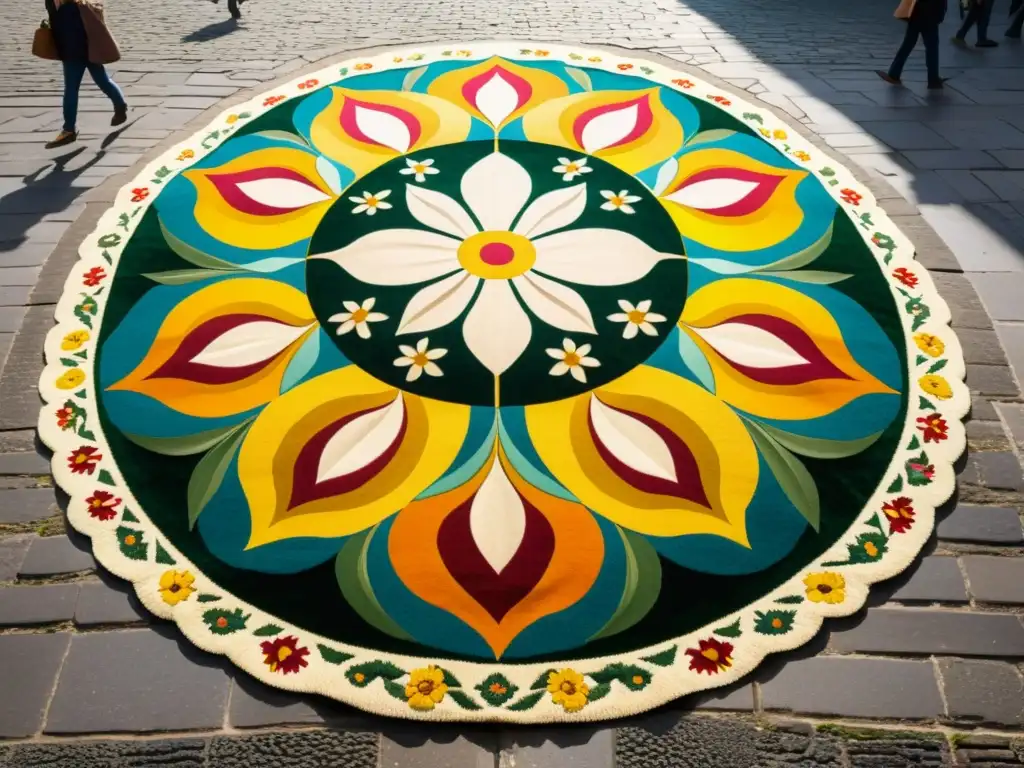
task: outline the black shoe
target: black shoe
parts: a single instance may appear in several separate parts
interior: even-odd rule
[[[941,78],[940,80],[933,82],[929,82],[927,88],[930,90],[937,90],[944,89],[944,84],[949,78]]]
[[[68,131],[62,130],[55,139],[49,142],[45,146],[47,149],[60,147],[72,143],[77,140],[78,134],[74,131]]]
[[[894,85],[902,85],[901,79],[893,77],[886,72],[882,70],[876,70],[876,74],[883,80],[888,83]]]
[[[1003,35],[1007,38],[1017,40],[1021,39],[1022,35],[1021,32],[1014,32],[1009,30]]]
[[[966,47],[966,39],[955,36],[949,41],[960,47]]]
[[[117,126],[125,123],[127,119],[128,108],[127,104],[119,107],[115,107],[114,114],[111,121],[111,126]]]
[[[981,48],[993,48],[998,47],[999,43],[995,41],[990,39],[980,40],[976,43],[976,47]]]

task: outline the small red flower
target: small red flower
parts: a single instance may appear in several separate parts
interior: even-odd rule
[[[298,88],[301,89],[313,88],[319,84],[319,81],[316,79],[309,79],[302,83],[298,84]]]
[[[694,83],[687,79],[675,79],[671,82],[685,89],[689,89],[694,87]]]
[[[141,202],[149,196],[149,192],[148,188],[136,188],[132,190],[132,195],[131,201],[137,203]]]
[[[899,267],[891,273],[896,279],[906,286],[913,288],[918,284],[919,279],[915,274],[904,267]]]
[[[286,99],[286,97],[282,95],[273,96],[267,97],[263,103],[264,106],[272,106]]]
[[[308,647],[297,647],[298,639],[292,635],[282,638],[278,638],[272,641],[266,641],[261,644],[261,649],[265,657],[264,662],[269,667],[271,672],[280,672],[284,674],[296,672],[301,668],[309,665],[305,658],[309,653]]]
[[[74,417],[74,411],[69,407],[62,407],[56,411],[57,421],[58,427],[65,431],[71,424],[71,422]]]
[[[623,64],[618,64],[617,67],[619,70],[626,71],[633,68],[633,65],[628,63],[621,63]]]
[[[915,512],[912,506],[911,498],[906,497],[899,497],[883,504],[882,510],[888,519],[890,528],[890,533],[901,533],[910,529],[914,523]]]
[[[925,465],[912,462],[908,464],[909,469],[920,474],[930,481],[933,478],[935,473],[934,465]]]
[[[83,274],[83,284],[88,287],[95,287],[107,276],[104,269],[101,267],[94,267]]]
[[[939,442],[948,439],[948,423],[942,418],[941,414],[935,413],[925,417],[920,417],[916,420],[919,426],[916,428],[923,432],[923,438],[926,443],[931,442]]]
[[[114,518],[117,514],[116,508],[122,503],[122,499],[114,497],[112,493],[102,490],[95,490],[93,495],[86,499],[89,515],[102,521],[106,521]]]
[[[697,648],[686,649],[685,653],[691,657],[689,668],[700,673],[716,674],[731,667],[733,647],[730,643],[719,641],[713,638],[705,640],[700,640]]]
[[[846,188],[840,190],[840,198],[845,202],[853,205],[858,206],[863,198],[863,196],[852,189]]]
[[[68,458],[68,465],[73,474],[87,474],[92,475],[98,462],[103,458],[102,455],[97,453],[97,448],[93,446],[82,446],[71,453]]]

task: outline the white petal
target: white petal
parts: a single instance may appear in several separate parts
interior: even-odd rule
[[[549,370],[549,374],[553,376],[559,376],[563,375],[569,371],[569,367],[563,362],[561,362],[556,364]]]
[[[371,310],[375,304],[375,297],[369,297],[362,302],[361,308],[367,311]]]
[[[351,474],[365,467],[388,450],[399,437],[403,423],[404,409],[403,397],[399,394],[391,404],[359,416],[342,426],[325,444],[319,460],[316,481],[318,483]]]
[[[237,183],[237,189],[250,199],[262,205],[283,210],[293,210],[329,200],[330,196],[311,185],[289,178],[265,178]]]
[[[652,301],[648,299],[639,302],[636,306],[636,310],[645,313],[649,311],[652,305]]]
[[[576,350],[576,354],[581,358],[587,355],[592,349],[592,344],[584,344],[579,346]]]
[[[587,304],[577,292],[531,271],[512,280],[513,284],[527,307],[544,322],[565,331],[596,334],[592,316]]]
[[[615,313],[607,316],[608,321],[626,323],[630,322],[628,314],[622,313]]]
[[[645,317],[645,321],[652,323],[659,322],[663,322],[667,320],[667,317],[658,313],[648,312]]]
[[[433,377],[439,377],[443,375],[443,371],[436,363],[432,362],[427,362],[423,368],[424,371],[429,375]]]
[[[526,203],[532,193],[532,183],[528,172],[517,162],[506,155],[494,152],[472,165],[462,177],[460,188],[462,196],[479,221],[483,230],[508,230],[516,216]]]
[[[759,186],[759,182],[727,178],[719,178],[700,181],[689,185],[663,198],[681,205],[700,210],[713,210],[726,207],[742,201]]]
[[[394,360],[393,365],[397,367],[407,367],[413,365],[413,360],[408,357],[401,357]]]
[[[409,369],[406,376],[406,381],[411,382],[415,381],[420,378],[423,372],[424,368],[417,365],[412,365]]]
[[[377,206],[373,206],[368,206],[368,210],[366,211],[366,215],[368,216],[372,216],[376,214],[377,210]]]
[[[578,365],[569,367],[570,373],[574,379],[581,383],[586,383],[586,375],[582,368]]]
[[[477,92],[475,98],[475,107],[496,129],[519,106],[519,95],[515,88],[502,77],[500,72],[496,72]]]
[[[330,322],[343,322],[350,319],[353,313],[349,312],[344,312],[342,313],[337,313],[329,317],[328,320]]]
[[[434,164],[434,159],[426,159],[419,162],[418,164],[428,168]],[[439,172],[435,169],[431,170],[426,171],[428,172],[436,173]]]
[[[735,363],[754,368],[766,369],[804,365],[810,362],[779,337],[763,329],[742,322],[729,322],[709,328],[690,328],[722,356]]]
[[[406,285],[434,279],[460,269],[457,254],[458,242],[444,236],[418,230],[396,229],[382,229],[366,235],[340,250],[310,255],[310,259],[324,259],[334,261],[359,281],[376,285]]]
[[[388,315],[382,313],[376,312],[371,312],[366,316],[365,322],[377,322],[389,319],[388,318]]]
[[[427,332],[451,323],[460,316],[474,296],[479,279],[462,270],[442,280],[427,286],[417,292],[409,301],[403,313],[396,331],[396,335]]]
[[[614,192],[610,190],[603,190],[599,192],[601,196],[608,200],[610,200],[616,196]]]
[[[477,232],[477,228],[468,214],[459,203],[448,195],[432,190],[406,184],[406,200],[410,213],[423,225],[438,230],[461,240]]]
[[[323,156],[318,156],[316,163],[316,168],[321,178],[331,190],[335,196],[340,195],[342,188],[340,173],[335,165]]]
[[[439,169],[433,168],[428,166],[424,168],[423,173],[426,175],[435,175],[440,173]],[[430,161],[431,163],[434,161]]]
[[[438,349],[433,349],[426,351],[425,356],[430,360],[436,360],[444,357],[448,352],[448,350],[444,348]]]
[[[352,209],[352,213],[355,214],[363,213],[365,211],[370,211],[370,214],[374,213],[367,204],[361,204]]]
[[[360,305],[356,302],[352,301],[342,301],[343,306],[348,312],[353,313],[360,309]],[[346,317],[342,319],[347,319]]]
[[[626,107],[602,113],[588,122],[583,129],[581,136],[581,145],[587,153],[592,154],[600,150],[614,145],[626,138],[635,128],[639,113],[639,105],[633,104]]]
[[[623,331],[623,338],[628,340],[635,338],[638,334],[638,325],[628,321]]]
[[[605,202],[599,207],[603,210],[609,211],[613,211],[617,210],[618,206],[614,203],[610,202]]]
[[[400,169],[399,172],[402,175],[412,175],[416,173],[416,171],[411,168],[407,168],[403,169]]]
[[[416,345],[416,349],[418,353],[423,353],[427,351],[429,343],[429,338],[425,337],[425,338],[419,340]]]
[[[515,363],[529,345],[532,333],[530,320],[516,299],[506,280],[486,280],[463,325],[463,336],[468,348],[485,367],[496,375],[500,375]]]
[[[596,437],[605,448],[622,463],[641,473],[673,482],[677,481],[675,466],[670,450],[663,440],[655,431],[639,420],[605,405],[595,396],[591,396],[589,409],[590,421]]]
[[[637,308],[633,304],[628,301],[621,299],[617,301],[618,306],[625,312],[628,313],[633,311]]]
[[[337,329],[336,335],[344,335],[350,332],[356,325],[354,320],[349,319],[341,324]]]
[[[580,361],[580,365],[584,367],[588,367],[593,368],[600,367],[600,361],[595,358],[591,357],[583,357]]]
[[[359,105],[355,105],[355,124],[365,136],[382,145],[401,153],[408,151],[411,143],[411,138],[408,128],[402,120],[386,112]]]
[[[357,334],[360,338],[367,339],[371,337],[371,332],[367,324],[364,322],[356,325],[356,330]]]
[[[619,206],[619,210],[625,214],[629,215],[635,213],[635,209],[631,206],[626,204],[622,204],[624,205]]]
[[[499,461],[495,459],[489,472],[474,497],[470,507],[469,520],[470,531],[477,548],[494,571],[500,574],[520,548],[525,533],[526,521],[525,510],[521,500],[502,468]]]
[[[518,234],[532,238],[539,237],[554,230],[571,225],[581,216],[586,206],[586,183],[581,183],[570,187],[558,189],[540,196],[524,211],[514,230]]]
[[[654,337],[658,335],[657,329],[652,325],[648,322],[642,322],[639,326],[639,328],[645,335]]]
[[[563,349],[567,352],[574,353],[577,348],[575,342],[569,338],[565,338],[563,341]]]
[[[385,202],[378,202],[376,207],[383,210],[391,209],[392,207],[393,206],[389,203]]]
[[[377,193],[374,196],[378,201],[386,199],[391,193],[390,189],[384,190]]]
[[[252,321],[234,327],[215,338],[190,360],[194,363],[224,368],[244,367],[265,361],[280,353],[304,334],[309,326],[294,326],[272,321]]]
[[[657,263],[666,259],[681,259],[681,256],[656,251],[633,235],[617,230],[593,228],[575,230],[551,235],[534,241],[537,251],[535,270],[562,280],[588,285],[619,285],[636,281],[648,274]]]
[[[410,358],[414,357],[417,353],[417,351],[414,347],[406,345],[399,345],[399,349],[401,353],[405,356]]]

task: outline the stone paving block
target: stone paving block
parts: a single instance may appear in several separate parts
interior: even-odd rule
[[[788,662],[776,676],[761,685],[763,707],[768,710],[788,710],[805,714],[856,717],[883,717],[913,719],[933,718],[943,714],[943,706],[931,663],[927,661],[878,659],[820,656],[813,658]]]
[[[167,637],[151,629],[82,634],[74,636],[50,709],[45,728],[46,733],[130,732],[219,728],[223,722],[229,679],[214,659],[171,632]]]
[[[1006,366],[968,364],[966,382],[972,393],[993,396],[1016,397],[1019,393],[1019,388],[1010,368]]]
[[[920,213],[932,230],[932,236],[939,238],[955,256],[958,263],[964,271],[973,273],[990,271],[1007,272],[1020,270],[1023,266],[1020,255],[1011,243],[994,229],[1000,224],[985,204],[967,203],[960,205],[950,205],[946,202],[936,203],[930,201],[920,203]]]
[[[1011,366],[1019,381],[1024,375],[1024,325],[1005,322],[995,322],[995,329],[1006,353]]]
[[[399,725],[384,724],[380,748],[380,765],[404,768],[493,768],[496,764],[496,757],[500,747],[498,729],[475,730],[466,735],[442,727],[428,730]]]
[[[961,265],[944,241],[936,232],[931,221],[924,218],[920,215],[911,216],[896,216],[892,218],[897,227],[909,238],[914,246],[917,260],[929,269],[957,272],[961,271]]]
[[[978,602],[1020,605],[1024,605],[1024,557],[1006,557],[975,555],[965,555],[961,560],[964,566],[972,595]]]
[[[96,564],[92,554],[75,546],[67,536],[55,536],[51,537],[34,538],[18,574],[23,577],[44,577],[83,571],[95,568]]]
[[[0,523],[22,523],[45,519],[59,512],[56,502],[55,491],[51,488],[25,488],[23,489],[0,489]],[[12,473],[0,471],[0,474],[12,474]],[[0,467],[2,467],[2,457],[0,457]]]
[[[6,268],[13,267],[40,267],[52,251],[53,245],[48,243],[23,243],[13,250],[5,251],[0,250],[0,267]]]
[[[1024,149],[1024,133],[1008,123],[998,120],[946,119],[929,124],[931,129],[957,146],[968,146],[981,150],[1008,149]]]
[[[21,307],[28,303],[28,298],[31,291],[30,287],[23,286],[17,287],[0,287],[0,308],[7,307]],[[23,313],[19,317],[18,324],[20,327],[20,319],[23,315]]]
[[[1024,149],[996,149],[988,151],[995,159],[1008,168],[1019,170],[1024,169]]]
[[[829,646],[840,652],[961,655],[967,656],[1014,657],[1024,656],[1024,626],[1017,616],[1008,614],[916,608],[876,608],[868,610],[864,619],[853,628],[830,632]]]
[[[966,588],[956,558],[943,556],[930,556],[922,559],[909,581],[897,590],[892,596],[893,600],[908,602],[927,602],[964,603],[968,601]]]
[[[0,540],[0,582],[14,580],[21,566],[33,537],[27,536],[16,536]]]
[[[37,387],[43,366],[41,351],[46,334],[54,323],[52,306],[33,306],[28,308],[20,329],[11,348],[0,379],[0,430],[34,428],[38,420],[40,402]]]
[[[980,452],[974,457],[979,466],[984,485],[990,488],[1008,490],[1024,490],[1024,475],[1020,463],[1015,454],[1008,451],[998,451],[994,452]]]
[[[942,169],[998,169],[1004,166],[989,154],[983,151],[975,149],[928,149],[926,150],[911,150],[901,153],[916,167],[929,170]]]
[[[501,747],[503,758],[518,768],[605,768],[615,768],[615,727],[604,726],[595,728],[588,727],[568,729],[548,728],[539,729],[523,728],[507,731],[502,734]]]
[[[0,756],[0,764],[6,768],[158,768],[214,768],[207,763],[206,754],[208,743],[206,738],[185,739],[158,739],[114,741],[108,740],[83,740],[16,744],[11,747],[5,763]]]
[[[19,306],[0,306],[0,332],[11,333],[17,332],[21,326],[27,310]]]
[[[79,588],[77,584],[52,584],[40,586],[28,586],[20,585],[0,588],[0,626],[8,627],[54,623],[70,620],[74,614]]]
[[[717,688],[689,695],[678,700],[678,706],[684,709],[730,711],[744,712],[753,710],[754,702],[754,695],[752,687],[747,681],[742,682],[721,688]]]
[[[939,663],[940,675],[950,717],[956,720],[987,723],[1006,726],[1024,726],[1024,681],[1016,668],[1011,664],[950,659],[941,659]]]
[[[312,731],[270,733],[248,736],[217,736],[211,739],[207,755],[209,768],[328,768],[377,768],[382,765],[388,768],[417,768],[428,765],[432,768],[476,768],[475,764],[469,762],[435,763],[412,762],[396,764],[382,758],[379,735],[371,731],[345,731],[318,730]],[[493,758],[486,768],[494,768]]]
[[[923,123],[914,121],[894,121],[890,122],[865,122],[861,124],[864,130],[876,137],[886,144],[897,150],[911,150],[952,149],[954,145]]]
[[[961,343],[966,363],[971,364],[1006,365],[1007,361],[999,337],[994,330],[962,329],[957,329],[957,336]]]
[[[133,623],[150,620],[151,616],[138,600],[133,591],[126,592],[112,587],[102,582],[88,582],[80,584],[80,592],[73,619],[78,626],[88,626]]]
[[[982,420],[997,420],[999,416],[993,403],[985,397],[974,395],[972,398],[972,402],[970,414],[971,418]]]
[[[0,475],[45,475],[50,473],[50,460],[34,451],[32,452],[6,453],[0,454]],[[0,506],[4,503],[0,495]],[[2,512],[0,512],[0,518],[2,518]],[[52,490],[50,493],[52,498]]]
[[[939,523],[937,531],[939,540],[999,545],[1014,545],[1024,543],[1024,537],[1019,510],[1015,508],[960,505],[949,515]]]
[[[996,194],[1002,200],[1024,200],[1024,172],[1008,170],[1004,171],[995,171],[977,170],[972,173]]]
[[[1005,425],[1009,430],[1013,440],[1017,445],[1019,450],[1024,450],[1024,405],[1016,403],[998,403],[998,406],[992,409],[998,411],[997,418],[1000,418]]]
[[[240,672],[235,678],[231,692],[228,720],[233,727],[258,727],[295,724],[328,724],[335,728],[342,723],[346,725],[371,724],[370,716],[325,697],[297,694],[268,686]]]
[[[1008,274],[1000,272],[998,273],[973,273],[969,276],[981,299],[993,320],[1024,321],[1024,303],[1019,298],[1024,295],[1024,272],[1019,273],[1015,272]]]
[[[978,179],[971,171],[962,169],[953,170],[937,170],[936,175],[953,188],[966,202],[991,202],[1001,199],[992,190]]]
[[[16,696],[0,695],[0,737],[23,737],[32,735],[38,731],[70,638],[66,633],[53,634],[34,634],[0,635],[0,657],[5,661],[0,667],[0,691],[17,692]]]

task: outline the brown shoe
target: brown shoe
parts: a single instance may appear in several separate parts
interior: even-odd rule
[[[902,85],[901,79],[890,76],[887,72],[880,70],[876,70],[876,74],[883,80],[888,83],[894,85]]]
[[[77,132],[62,130],[55,139],[49,142],[45,146],[47,149],[60,147],[67,145],[76,141],[78,136]]]

